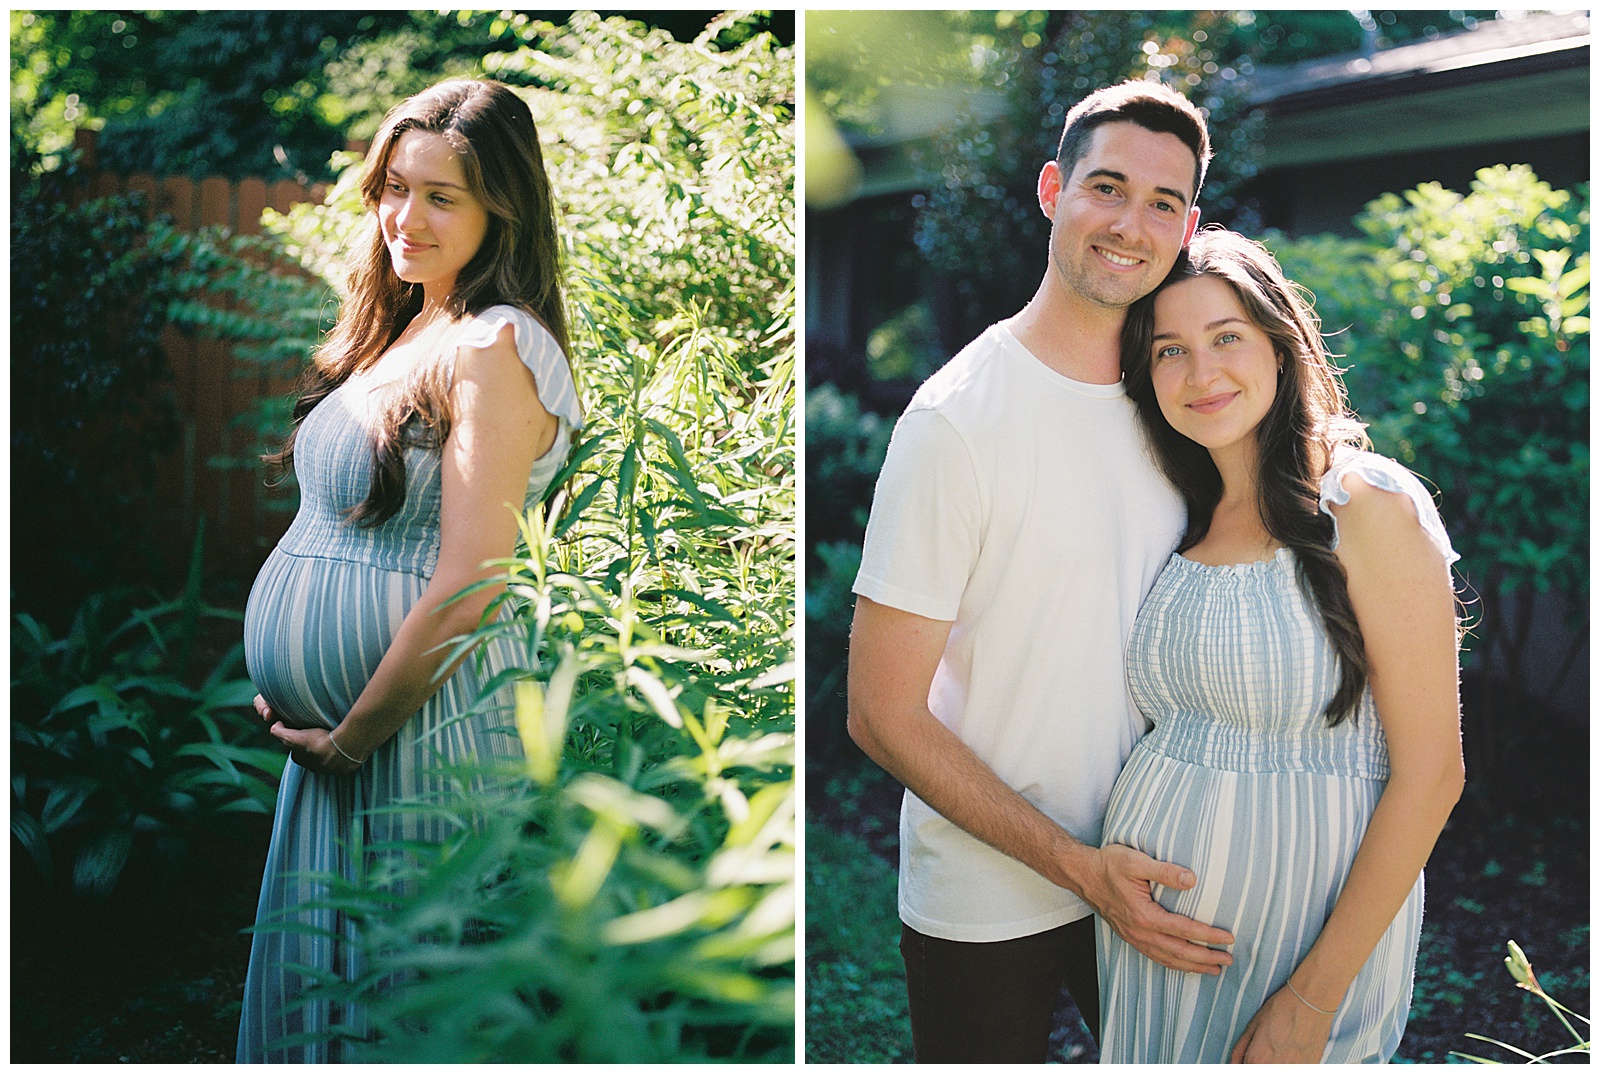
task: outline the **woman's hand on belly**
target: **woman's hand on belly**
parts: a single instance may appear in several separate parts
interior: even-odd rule
[[[287,725],[276,715],[262,696],[258,694],[254,700],[256,711],[269,726],[269,732],[289,749],[291,756],[300,766],[322,774],[341,775],[356,771],[362,763],[345,755],[334,744],[331,732],[320,728],[302,730]]]
[[[1285,987],[1272,994],[1246,1027],[1230,1056],[1231,1063],[1286,1063],[1307,1064],[1320,1063],[1329,1041],[1334,1015],[1314,1010],[1296,997]]]

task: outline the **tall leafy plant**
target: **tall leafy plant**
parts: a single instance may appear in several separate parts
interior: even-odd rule
[[[511,685],[527,765],[494,774],[490,790],[414,807],[458,816],[458,835],[436,847],[390,848],[354,877],[325,877],[332,900],[359,925],[360,978],[325,984],[324,995],[366,1007],[374,1036],[344,1046],[359,1058],[500,1061],[792,1060],[794,995],[794,595],[793,54],[759,33],[726,52],[712,46],[733,21],[715,23],[689,44],[620,20],[578,14],[563,28],[516,20],[520,47],[484,58],[491,74],[525,88],[541,129],[567,247],[574,362],[589,423],[547,505],[525,516],[520,555],[505,562],[504,616],[459,643],[466,650],[488,633],[509,632],[526,658],[495,685]],[[346,172],[327,202],[270,221],[280,245],[337,288],[336,246],[362,225]]]

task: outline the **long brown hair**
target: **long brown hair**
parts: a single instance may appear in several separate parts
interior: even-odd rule
[[[1174,430],[1160,410],[1153,388],[1151,368],[1155,297],[1172,284],[1201,276],[1213,276],[1230,285],[1253,324],[1268,336],[1282,365],[1275,399],[1257,428],[1257,509],[1269,535],[1295,552],[1299,583],[1315,602],[1339,660],[1339,684],[1325,711],[1330,726],[1355,716],[1369,675],[1363,640],[1349,597],[1345,572],[1333,551],[1334,523],[1319,507],[1321,480],[1338,445],[1369,446],[1364,430],[1349,411],[1344,386],[1326,348],[1308,292],[1287,280],[1275,258],[1260,244],[1217,227],[1199,231],[1159,287],[1129,308],[1124,322],[1121,353],[1127,393],[1136,405],[1163,472],[1183,496],[1189,519],[1178,551],[1191,548],[1206,536],[1222,492],[1222,479],[1207,449]]]
[[[511,89],[495,81],[458,79],[440,83],[396,105],[385,118],[362,170],[360,185],[363,202],[375,216],[396,144],[405,131],[418,130],[440,134],[459,155],[469,190],[489,213],[487,230],[478,251],[459,272],[446,306],[452,322],[475,315],[497,303],[528,309],[546,326],[565,354],[570,349],[553,200],[531,111]],[[351,254],[347,296],[334,329],[315,352],[292,413],[292,430],[282,450],[264,459],[282,470],[292,465],[295,438],[302,420],[317,404],[352,375],[371,367],[422,310],[424,290],[397,277],[381,229],[374,226]],[[392,517],[405,502],[405,447],[414,444],[442,445],[450,430],[448,371],[443,363],[428,362],[384,401],[374,428],[372,483],[366,498],[348,513],[354,523],[373,527]]]

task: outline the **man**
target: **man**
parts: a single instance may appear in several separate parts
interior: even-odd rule
[[[859,746],[907,787],[901,818],[900,914],[915,1051],[918,1062],[1045,1061],[1055,996],[1064,981],[1096,1037],[1100,1020],[1092,913],[1098,912],[1138,950],[1175,969],[1215,973],[1230,961],[1227,932],[1167,912],[1151,899],[1150,884],[1192,888],[1193,874],[1125,847],[1097,847],[1109,790],[1144,726],[1124,686],[1123,651],[1140,601],[1182,534],[1183,507],[1147,455],[1134,411],[1120,384],[1119,336],[1125,308],[1160,283],[1199,221],[1195,202],[1210,152],[1204,119],[1183,97],[1159,85],[1133,81],[1096,92],[1068,113],[1057,159],[1044,164],[1037,186],[1041,209],[1052,222],[1048,267],[1036,294],[1019,314],[988,329],[922,386],[896,426],[867,530],[850,651],[849,728]]]

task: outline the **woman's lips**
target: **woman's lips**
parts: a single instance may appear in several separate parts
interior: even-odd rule
[[[1188,408],[1202,414],[1214,413],[1229,404],[1240,393],[1236,391],[1207,396],[1194,400],[1187,404]]]

